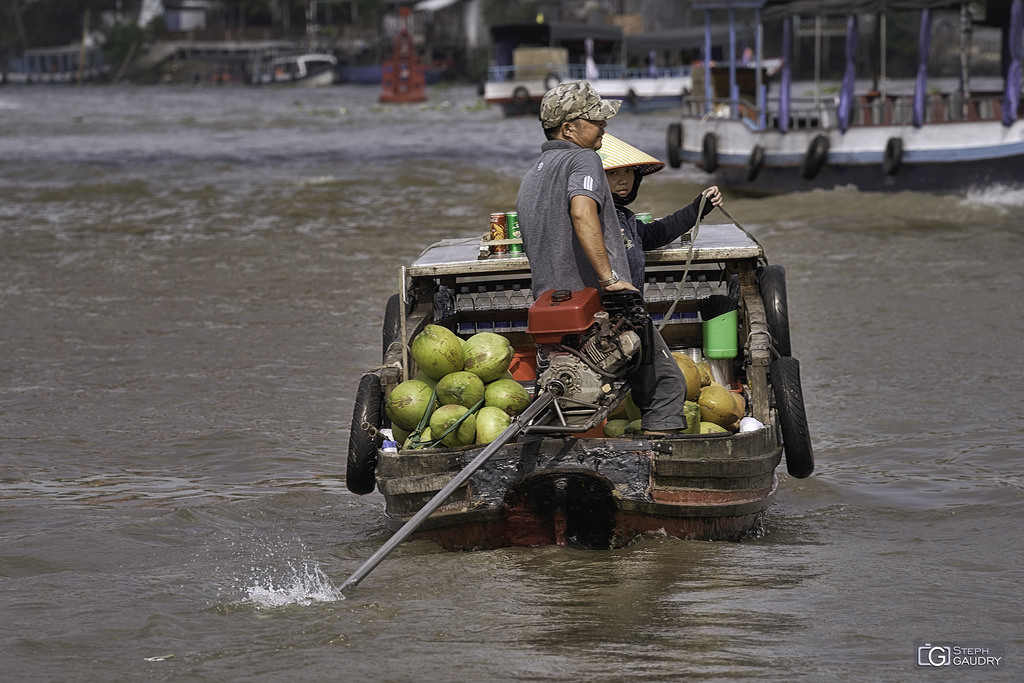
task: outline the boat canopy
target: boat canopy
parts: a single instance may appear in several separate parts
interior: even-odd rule
[[[594,24],[578,22],[557,22],[521,22],[493,25],[490,29],[492,39],[495,43],[508,42],[525,45],[554,46],[567,42],[582,41],[589,38],[597,42],[617,43],[623,39],[622,27],[605,24]]]

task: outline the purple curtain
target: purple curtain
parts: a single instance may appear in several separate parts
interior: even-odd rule
[[[847,27],[845,53],[846,60],[844,74],[842,82],[838,112],[839,126],[841,132],[845,133],[849,126],[851,112],[853,103],[856,73],[855,63],[856,59],[858,39],[858,27],[856,15],[849,15],[847,22]]]
[[[1023,26],[1024,16],[1022,16],[1022,0],[1014,0],[1011,7],[1010,24],[1008,33],[1010,62],[1006,76],[1005,92],[1002,115],[1002,121],[1005,126],[1010,126],[1016,121],[1019,104],[1022,73],[1021,59]]]
[[[917,73],[913,103],[913,125],[920,128],[925,120],[925,108],[927,97],[927,71],[930,46],[931,18],[929,9],[923,9],[921,15],[919,35],[919,64]]]
[[[780,97],[778,115],[778,127],[783,134],[789,131],[790,96],[791,84],[791,47],[792,17],[786,17],[783,22],[782,49],[782,69],[780,85]]]

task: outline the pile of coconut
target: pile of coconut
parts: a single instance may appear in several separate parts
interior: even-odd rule
[[[684,415],[687,426],[683,433],[702,434],[721,432],[736,432],[740,430],[740,421],[746,413],[746,401],[741,392],[736,392],[714,381],[706,362],[696,363],[684,352],[674,351],[673,355],[686,381],[687,393],[684,405]],[[605,436],[612,437],[642,433],[640,411],[633,402],[631,394],[627,394],[623,403],[610,414],[604,429]]]
[[[512,418],[523,412],[531,402],[530,394],[508,371],[515,352],[508,339],[496,333],[480,332],[464,340],[447,328],[437,325],[428,325],[413,340],[410,351],[419,371],[414,377],[398,385],[385,400],[385,411],[391,422],[395,440],[405,448],[455,447],[490,443],[511,425]]]
[[[511,425],[512,418],[522,413],[532,401],[528,391],[508,372],[515,352],[507,338],[497,333],[480,332],[465,340],[444,326],[428,325],[413,340],[410,351],[418,369],[414,377],[399,384],[385,400],[385,409],[396,441],[407,449],[454,447],[489,444]],[[743,396],[713,381],[706,363],[696,363],[683,352],[673,352],[686,380],[687,394],[684,412],[687,424],[686,433],[736,432],[747,407]],[[604,427],[605,436],[614,438],[641,433],[641,415],[629,394],[610,415]]]

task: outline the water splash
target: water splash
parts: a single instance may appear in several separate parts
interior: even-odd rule
[[[254,570],[254,573],[263,574],[256,579],[256,584],[246,588],[247,600],[259,609],[268,609],[294,605],[308,606],[318,602],[334,602],[345,598],[316,562],[305,561],[299,566],[289,563],[287,572],[283,578],[269,576],[270,570]]]
[[[968,203],[1000,208],[1008,208],[1024,206],[1024,188],[1018,186],[1014,187],[1001,185],[992,185],[973,188],[965,196]]]

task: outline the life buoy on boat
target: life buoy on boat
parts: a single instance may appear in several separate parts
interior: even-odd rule
[[[791,356],[791,343],[786,284],[785,268],[780,265],[768,265],[758,269],[757,275],[760,292],[765,310],[766,321],[775,351],[781,356]]]
[[[517,113],[521,114],[525,114],[529,103],[529,92],[524,86],[517,86],[513,91],[511,99]]]
[[[761,169],[764,163],[764,151],[762,145],[755,145],[752,149],[748,160],[746,172],[746,180],[751,181],[755,180]]]
[[[814,469],[813,453],[802,395],[799,371],[799,362],[789,355],[773,361],[769,369],[782,434],[787,470],[792,477],[804,478],[810,475]]]
[[[544,80],[544,86],[547,92],[557,86],[561,83],[561,79],[557,74],[553,72],[549,72]]]
[[[667,134],[667,154],[669,165],[673,168],[680,168],[682,161],[680,152],[682,144],[682,127],[681,123],[673,123],[668,125]]]
[[[893,137],[888,139],[883,159],[883,171],[888,176],[892,176],[897,173],[901,165],[903,149],[903,143],[902,138],[897,137]]]
[[[819,134],[813,138],[806,152],[801,168],[801,173],[802,177],[809,180],[816,177],[826,162],[830,145],[829,138],[823,134]]]
[[[709,132],[704,135],[702,142],[702,167],[708,173],[713,173],[717,168],[718,161],[717,158],[717,137],[713,132]]]
[[[346,486],[351,492],[362,495],[372,492],[375,486],[375,469],[377,462],[377,439],[363,427],[364,423],[376,429],[381,427],[383,396],[379,377],[371,372],[361,376],[354,404],[350,435],[346,474]]]

